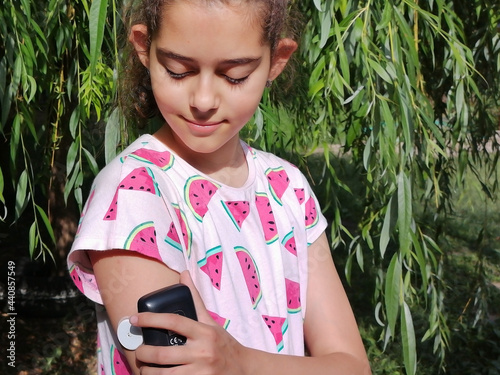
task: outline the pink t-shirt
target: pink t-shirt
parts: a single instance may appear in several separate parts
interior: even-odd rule
[[[151,135],[143,135],[114,160],[96,177],[82,215],[78,231],[68,261],[70,273],[78,288],[89,298],[97,303],[99,374],[127,374],[129,370],[121,347],[109,322],[106,311],[102,304],[101,292],[97,286],[91,264],[84,250],[128,249],[159,260],[175,271],[189,270],[195,284],[207,308],[215,320],[243,345],[269,352],[304,356],[303,322],[306,306],[307,274],[307,247],[323,233],[327,225],[326,220],[319,210],[318,203],[306,179],[295,166],[271,154],[255,150],[241,141],[250,173],[247,182],[240,188],[230,187],[203,174],[188,164]],[[117,285],[127,288],[127,275],[117,275]]]

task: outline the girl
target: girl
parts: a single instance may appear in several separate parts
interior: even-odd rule
[[[144,73],[133,97],[138,115],[147,116],[158,113],[165,123],[154,135],[144,135],[132,144],[100,173],[94,182],[68,262],[73,279],[84,293],[98,304],[98,354],[100,373],[111,374],[288,374],[369,374],[370,370],[354,317],[332,261],[325,233],[326,221],[305,178],[295,167],[273,155],[252,149],[238,138],[238,133],[256,110],[265,87],[281,73],[297,46],[286,34],[288,2],[284,0],[146,0],[138,2],[137,18],[132,24],[128,38]],[[199,322],[173,314],[137,313],[137,300],[147,293],[178,282],[189,285],[194,296]],[[137,327],[152,327],[171,330],[188,338],[184,346],[159,347],[142,345],[135,350],[122,349],[116,334],[119,324],[124,318]],[[146,364],[180,365],[169,369]],[[305,344],[310,355],[305,358]]]

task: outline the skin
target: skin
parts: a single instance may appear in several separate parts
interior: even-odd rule
[[[187,337],[186,345],[175,347],[156,347],[143,345],[134,351],[126,351],[126,357],[135,374],[231,374],[288,375],[309,373],[322,374],[371,374],[367,359],[353,314],[332,260],[327,238],[325,234],[309,246],[309,282],[307,291],[308,307],[304,322],[305,338],[311,357],[303,357],[272,354],[244,347],[211,319],[187,271],[180,275],[162,263],[137,254],[118,249],[104,252],[89,251],[97,281],[114,330],[122,318],[129,317],[132,324],[142,327],[153,327],[173,330]],[[167,122],[155,136],[198,169],[218,180],[234,187],[241,186],[246,180],[248,172],[239,143],[238,133],[251,117],[259,102],[267,80],[273,80],[280,74],[296,47],[295,41],[281,39],[272,57],[269,45],[262,44],[262,30],[247,17],[251,5],[232,7],[221,5],[207,7],[188,2],[175,2],[164,15],[161,29],[148,50],[146,45],[147,29],[143,24],[134,26],[130,38],[142,62],[150,71],[153,90],[161,112]],[[154,290],[179,282],[188,285],[194,295],[199,322],[174,314],[137,314],[136,303],[141,296]],[[173,368],[148,368],[144,363],[183,364]],[[116,275],[127,275],[127,287],[116,288]]]

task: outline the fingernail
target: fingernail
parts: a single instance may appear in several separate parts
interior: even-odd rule
[[[138,316],[136,315],[132,315],[129,319],[130,324],[135,325],[138,323]]]

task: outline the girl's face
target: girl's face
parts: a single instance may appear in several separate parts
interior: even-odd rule
[[[255,17],[256,11],[251,5],[227,6],[219,3],[211,6],[203,5],[190,1],[176,1],[164,8],[160,29],[153,39],[148,54],[144,46],[147,30],[144,25],[134,25],[130,39],[134,44],[142,62],[149,69],[153,92],[160,111],[171,129],[172,137],[166,142],[181,156],[188,157],[200,153],[206,154],[216,152],[223,146],[238,144],[238,133],[249,120],[258,106],[267,80],[276,78],[286,63],[282,58],[271,59],[270,46],[262,43],[263,38],[262,29]],[[287,59],[295,49],[293,45]]]

